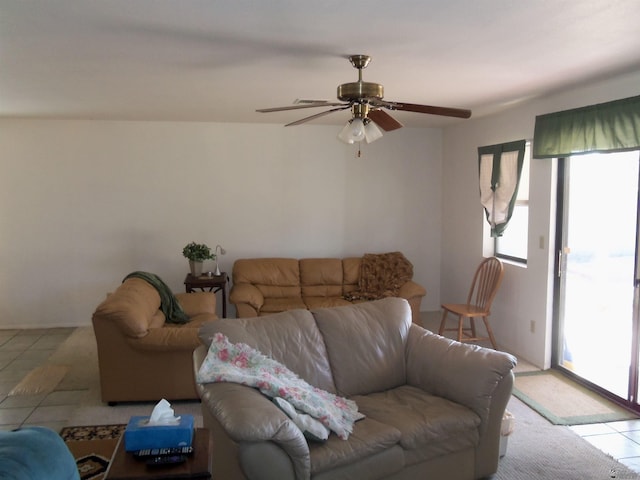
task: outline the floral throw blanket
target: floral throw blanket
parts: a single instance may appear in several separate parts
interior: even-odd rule
[[[264,394],[271,398],[280,397],[288,401],[297,409],[315,418],[345,441],[353,429],[354,422],[362,417],[353,401],[333,394],[310,385],[285,366],[245,344],[232,344],[224,334],[217,333],[214,337],[206,357],[197,374],[197,383],[232,382],[257,388]]]

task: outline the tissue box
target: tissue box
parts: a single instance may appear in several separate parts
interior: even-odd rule
[[[157,425],[149,426],[148,424],[149,416],[135,416],[131,417],[124,432],[125,451],[134,451],[146,449],[165,448],[172,448],[192,445],[194,425],[194,419],[193,415],[182,415],[178,424],[174,425]]]

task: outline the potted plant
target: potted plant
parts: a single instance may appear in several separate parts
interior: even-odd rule
[[[183,248],[183,256],[189,260],[190,270],[192,276],[200,276],[202,273],[202,266],[204,261],[210,259],[215,259],[215,254],[212,253],[210,248],[205,244],[199,244],[195,242],[191,242]]]

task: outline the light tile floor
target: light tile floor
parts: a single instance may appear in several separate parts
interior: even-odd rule
[[[86,391],[57,391],[44,395],[30,395],[8,396],[12,389],[34,368],[42,364],[73,331],[73,328],[56,328],[52,329],[22,330],[0,330],[0,430],[9,430],[24,425],[44,425],[59,431],[62,427],[66,426],[73,410],[85,396]],[[572,430],[601,450],[615,458],[628,467],[640,473],[640,420],[573,426]],[[426,328],[436,331],[439,317],[431,314],[422,318]],[[528,368],[525,361],[518,368]]]
[[[9,330],[0,330],[0,430],[9,430],[24,425],[42,425],[58,430],[66,425],[72,411],[86,392],[82,391],[60,391],[47,394],[9,396],[11,391],[31,370],[43,364],[47,359],[74,330],[73,328],[55,328],[53,329]]]
[[[640,473],[640,420],[623,421],[599,424],[583,425],[578,425],[569,427],[584,439],[631,469]]]

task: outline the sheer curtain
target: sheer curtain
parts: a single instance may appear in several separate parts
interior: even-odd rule
[[[525,140],[483,147],[478,147],[479,163],[479,175],[480,197],[481,203],[484,207],[487,220],[491,227],[491,237],[501,237],[513,213],[524,160]]]

